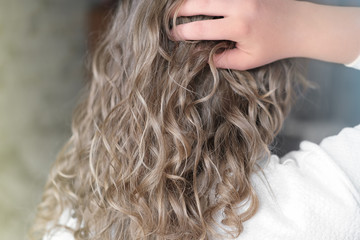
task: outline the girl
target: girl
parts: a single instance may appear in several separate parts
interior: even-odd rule
[[[130,1],[122,0],[112,25],[93,61],[91,82],[88,91],[74,116],[72,136],[60,154],[50,174],[32,233],[34,239],[283,239],[360,239],[360,179],[357,173],[360,168],[360,127],[345,129],[337,136],[325,139],[319,146],[305,141],[298,150],[281,159],[270,154],[269,146],[279,130],[293,98],[294,85],[302,81],[294,62],[289,60],[273,61],[291,57],[310,57],[334,62],[349,63],[360,53],[360,9],[329,7],[287,0],[248,1],[224,0],[140,0]],[[351,66],[359,67],[359,59]]]

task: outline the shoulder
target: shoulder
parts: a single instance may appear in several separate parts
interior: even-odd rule
[[[327,157],[332,161],[349,180],[351,185],[355,188],[353,191],[360,193],[360,134],[360,125],[350,128],[344,128],[338,135],[326,138],[321,142],[318,148],[325,153]]]
[[[255,216],[244,223],[244,231],[238,239],[325,239],[360,239],[360,182],[358,174],[360,165],[360,126],[353,128],[347,128],[341,131],[338,135],[324,139],[320,145],[305,141],[300,144],[300,149],[292,152],[281,158],[274,156],[263,165],[263,174],[259,173],[253,174],[251,180],[259,199],[259,209]]]
[[[339,134],[323,139],[319,145],[306,141],[302,142],[298,151],[291,152],[283,157],[279,162],[284,163],[288,161],[293,161],[296,166],[296,171],[309,178],[311,181],[322,182],[329,188],[336,194],[355,199],[360,205],[360,175],[358,174],[360,170],[360,125],[352,128],[344,128]]]

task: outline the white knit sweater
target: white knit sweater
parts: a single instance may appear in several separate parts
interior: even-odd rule
[[[264,167],[264,173],[272,191],[267,188],[265,178],[261,175],[253,175],[251,180],[259,199],[260,206],[258,212],[249,220],[244,223],[244,230],[237,240],[318,240],[360,240],[360,125],[354,128],[345,128],[337,136],[325,138],[320,145],[305,141],[301,143],[299,151],[292,152],[280,159],[276,156],[272,156],[270,160]],[[219,223],[222,218],[221,212],[218,218]],[[223,231],[219,227],[219,232]]]

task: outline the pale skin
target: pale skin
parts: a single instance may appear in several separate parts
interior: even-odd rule
[[[282,59],[296,57],[302,57],[343,64],[352,63],[360,53],[360,8],[354,7],[347,7],[329,6],[291,0],[185,0],[180,9],[178,16],[195,16],[199,15],[214,16],[219,16],[224,18],[212,20],[206,20],[178,25],[172,33],[177,41],[190,40],[230,40],[236,42],[236,48],[227,51],[214,57],[215,67],[242,70],[254,68]]]

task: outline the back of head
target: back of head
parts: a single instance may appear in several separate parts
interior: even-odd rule
[[[126,1],[122,0],[110,28],[94,59],[92,67],[93,77],[85,99],[74,115],[73,134],[54,166],[39,211],[37,227],[43,231],[50,222],[56,223],[64,209],[72,209],[79,223],[73,229],[78,239],[205,239],[216,235],[214,215],[222,209],[226,216],[223,223],[231,227],[233,236],[240,234],[243,228],[241,224],[255,214],[258,201],[249,179],[250,175],[258,170],[257,161],[269,155],[268,147],[281,127],[284,117],[288,110],[292,96],[292,86],[297,74],[291,61],[282,61],[248,71],[237,71],[215,68],[211,58],[215,54],[234,46],[229,41],[209,41],[175,42],[171,40],[170,30],[174,23],[170,16],[182,4],[181,0]],[[250,207],[239,212],[235,210],[241,201],[248,201]],[[178,23],[203,19],[200,15],[196,18],[177,18]]]

